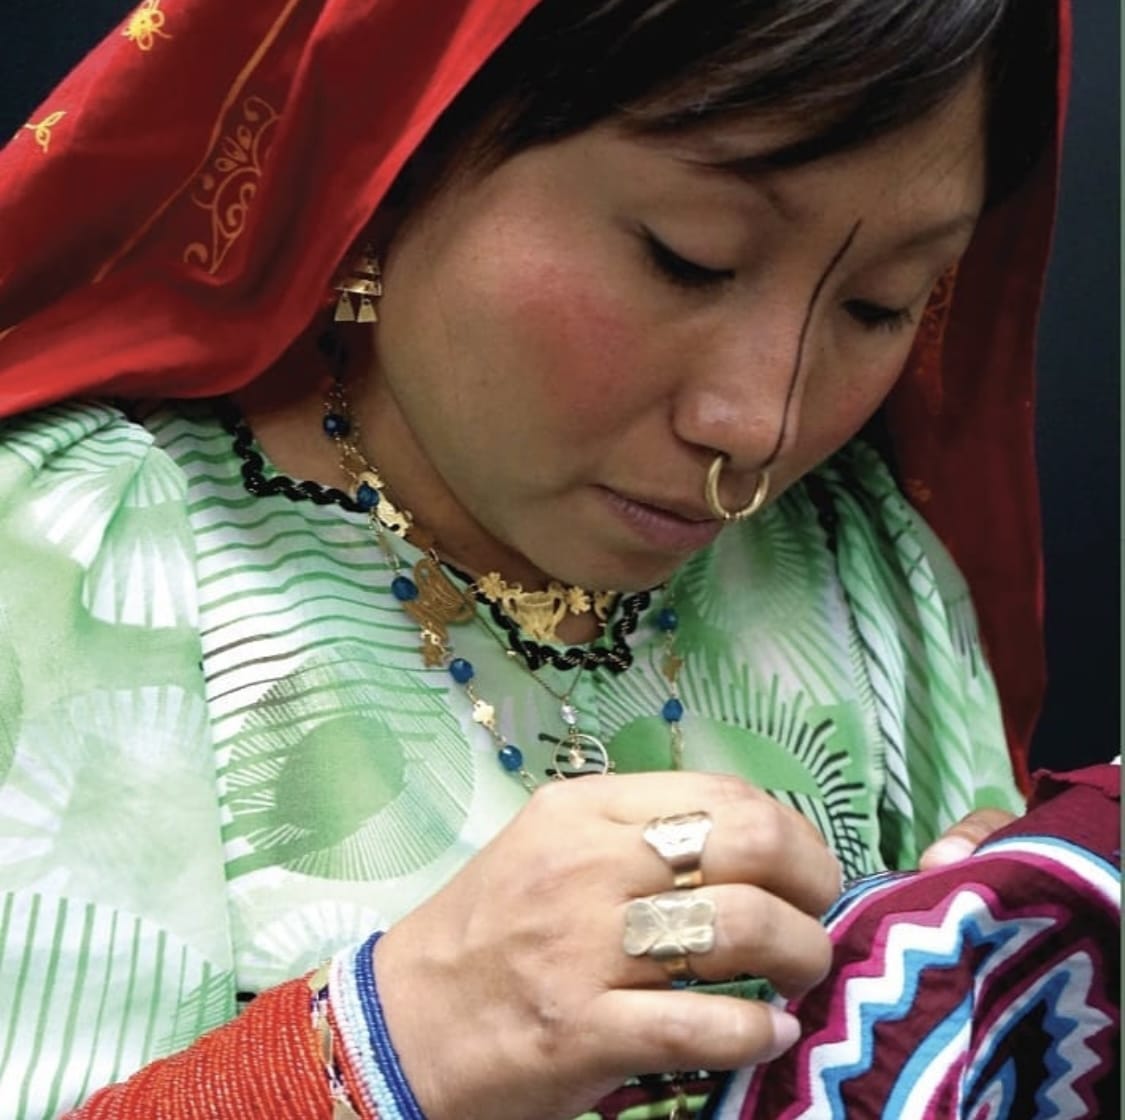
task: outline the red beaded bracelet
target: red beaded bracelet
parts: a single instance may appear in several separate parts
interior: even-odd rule
[[[310,1028],[310,986],[315,976],[291,981],[261,993],[235,1020],[207,1034],[184,1051],[150,1063],[126,1081],[97,1091],[86,1103],[68,1115],[68,1120],[121,1120],[141,1116],[159,1116],[164,1120],[207,1116],[220,1120],[353,1120],[358,1115],[343,1098],[348,1111],[343,1112],[326,1075],[324,1036],[332,1037],[327,1015],[323,1032]],[[320,985],[311,991],[317,1000]]]

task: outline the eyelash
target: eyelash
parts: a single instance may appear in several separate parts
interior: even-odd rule
[[[897,332],[913,325],[913,316],[908,308],[892,308],[862,300],[849,300],[844,305],[846,311],[864,330],[875,331]]]
[[[717,287],[734,278],[734,271],[727,269],[712,269],[689,260],[677,253],[662,242],[646,229],[643,234],[649,258],[662,277],[679,287],[691,290],[697,290]]]
[[[679,287],[691,290],[699,290],[717,287],[733,279],[735,272],[728,269],[712,269],[685,258],[658,239],[651,231],[645,230],[643,234],[650,261],[663,277]],[[908,308],[892,308],[862,300],[850,300],[845,303],[845,309],[864,330],[896,332],[913,325],[913,317]]]

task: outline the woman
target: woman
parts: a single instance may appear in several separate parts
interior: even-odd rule
[[[232,19],[228,5],[146,1],[4,152],[5,259],[36,262],[3,278],[0,393],[10,414],[2,450],[6,757],[0,812],[6,905],[0,982],[17,994],[0,1083],[19,1116],[135,1113],[571,1117],[643,1074],[599,1110],[688,1108],[710,1085],[674,1071],[730,1068],[784,1051],[800,1024],[766,1002],[667,987],[756,975],[795,995],[825,974],[830,944],[816,920],[848,877],[967,846],[1020,803],[965,583],[929,526],[909,508],[863,428],[910,365],[885,425],[901,477],[979,585],[1016,751],[1028,730],[1037,668],[1034,486],[1027,455],[1029,331],[1045,249],[1055,65],[1053,4],[646,2],[277,3]],[[998,538],[1017,550],[998,578],[987,567]],[[29,410],[89,392],[128,400]]]

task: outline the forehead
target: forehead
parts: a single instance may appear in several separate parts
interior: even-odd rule
[[[802,146],[811,135],[807,122],[754,116],[720,122],[671,137],[648,138],[688,165],[736,181],[742,180],[767,193],[781,210],[785,210],[785,182],[830,177],[842,185],[850,179],[864,179],[869,190],[883,182],[887,188],[921,190],[928,184],[962,185],[972,195],[983,189],[986,141],[986,95],[984,74],[979,68],[931,112],[897,129],[806,162],[791,162],[785,155]]]
[[[895,131],[814,161],[778,168],[769,157],[809,132],[805,124],[755,114],[676,133],[641,133],[620,117],[559,140],[531,146],[493,165],[464,164],[429,195],[410,206],[405,225],[448,219],[455,224],[482,215],[494,220],[535,211],[550,219],[561,207],[576,221],[606,211],[662,215],[734,234],[744,226],[757,228],[773,212],[789,231],[815,236],[817,230],[862,222],[864,230],[856,249],[878,254],[954,236],[966,241],[983,203],[985,187],[984,84],[979,76],[965,83],[932,113]]]

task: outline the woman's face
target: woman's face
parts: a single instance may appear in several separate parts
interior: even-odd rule
[[[901,369],[933,283],[967,247],[985,190],[982,83],[974,79],[932,117],[864,148],[794,169],[743,174],[718,166],[777,148],[797,130],[753,121],[708,129],[690,138],[638,138],[606,125],[518,155],[485,174],[456,179],[410,218],[389,248],[371,386],[360,405],[372,453],[396,494],[433,531],[445,553],[475,571],[498,568],[509,580],[547,575],[588,586],[628,589],[656,585],[721,530],[704,502],[704,476],[717,453],[727,455],[721,495],[728,508],[748,502],[762,466],[769,466],[774,497],[849,439],[883,400]]]

